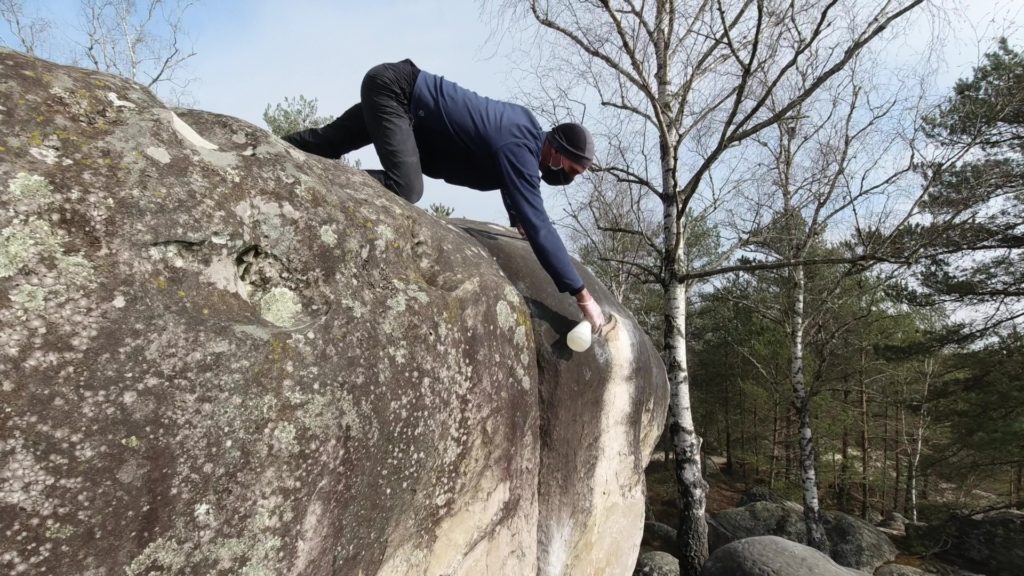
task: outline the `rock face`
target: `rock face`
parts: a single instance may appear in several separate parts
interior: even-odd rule
[[[510,229],[497,226],[455,221],[491,253],[525,299],[532,317],[540,382],[541,466],[538,493],[542,516],[538,525],[539,571],[544,574],[591,574],[596,566],[605,574],[629,573],[637,553],[638,538],[621,539],[618,524],[643,527],[644,521],[644,469],[658,437],[667,401],[667,381],[662,363],[654,348],[631,319],[626,330],[613,329],[606,339],[580,355],[569,350],[564,337],[580,320],[574,299],[559,295],[549,277],[541,269],[528,244]],[[610,303],[604,309],[619,318],[630,317],[605,288],[587,275],[584,279],[597,301]],[[636,389],[639,382],[653,382],[657,385]],[[573,568],[563,573],[563,565]]]
[[[772,535],[802,544],[807,543],[803,515],[795,506],[761,500],[742,507],[723,511],[714,515],[710,527],[711,532],[710,545],[714,549],[736,540],[755,536]],[[896,548],[885,534],[863,520],[840,512],[829,511],[824,513],[824,524],[831,546],[830,555],[835,561],[844,566],[870,571],[896,557]]]
[[[584,270],[588,287],[621,318],[617,329],[582,355],[569,352],[562,337],[577,316],[571,299],[556,294],[523,242],[497,227],[468,223],[447,225],[385,191],[363,174],[299,152],[252,125],[229,117],[167,108],[133,82],[0,51],[0,377],[0,534],[0,574],[630,574],[644,525],[642,473],[668,405],[664,368],[635,323]]]
[[[868,573],[841,566],[827,556],[812,548],[775,536],[759,536],[735,541],[715,551],[704,565],[704,576],[864,576]]]

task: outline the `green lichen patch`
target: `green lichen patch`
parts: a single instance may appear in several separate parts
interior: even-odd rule
[[[75,534],[76,530],[72,527],[67,525],[55,522],[55,523],[48,525],[46,533],[47,538],[58,540],[64,540]]]
[[[25,214],[36,212],[54,201],[55,196],[50,185],[44,177],[23,172],[16,175],[8,184],[9,199],[15,212]]]
[[[69,285],[77,287],[87,287],[95,284],[95,271],[91,262],[78,255],[64,256],[62,255],[57,257],[57,268],[64,282]]]
[[[320,236],[323,242],[329,246],[332,247],[336,246],[337,242],[337,236],[329,226],[325,225],[320,228]]]
[[[150,573],[153,568],[158,568],[164,571],[158,573],[181,574],[192,557],[192,552],[189,547],[167,539],[160,539],[149,545],[125,570],[127,575],[134,576],[139,574]]]
[[[496,309],[497,318],[499,326],[504,329],[510,329],[516,325],[515,318],[510,307],[509,307],[508,303],[503,300],[498,302]]]
[[[9,292],[8,296],[16,308],[29,312],[42,312],[46,306],[46,289],[37,286],[25,285],[19,285]]]
[[[262,317],[273,324],[284,327],[292,326],[302,313],[302,306],[299,297],[289,289],[282,287],[275,287],[262,297],[259,302],[260,310]]]
[[[62,239],[60,232],[55,230],[45,221],[33,217],[28,219],[17,219],[8,227],[0,231],[0,278],[12,276],[18,272],[23,266],[42,256],[53,255],[60,252]]]

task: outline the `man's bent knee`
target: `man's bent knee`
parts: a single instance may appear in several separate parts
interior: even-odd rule
[[[410,203],[415,204],[422,198],[423,190],[423,183],[421,178],[420,180],[397,186],[393,189],[395,193],[404,198]]]

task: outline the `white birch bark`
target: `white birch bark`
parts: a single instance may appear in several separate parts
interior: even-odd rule
[[[923,448],[923,440],[930,418],[928,414],[928,396],[931,378],[934,371],[934,362],[929,358],[925,363],[923,378],[923,386],[921,398],[921,404],[915,428],[915,437],[912,445],[908,445],[909,453],[907,472],[907,498],[905,504],[909,519],[913,522],[918,522],[917,507],[917,481],[919,464]]]
[[[810,419],[810,399],[805,380],[803,356],[804,322],[804,302],[805,280],[803,267],[797,266],[792,269],[794,280],[794,291],[791,333],[792,359],[791,366],[791,378],[799,420],[801,475],[804,498],[804,513],[808,545],[826,553],[829,549],[829,543],[823,527],[818,495],[813,438]]]
[[[681,574],[699,575],[709,554],[705,513],[708,486],[702,475],[701,446],[702,440],[696,433],[692,412],[686,349],[687,288],[685,283],[677,280],[677,271],[685,270],[684,240],[678,237],[682,234],[673,201],[664,205],[664,227],[667,249],[665,263],[667,284],[665,288],[665,351],[670,392],[670,430],[675,456],[675,470],[680,501],[679,527],[677,541]],[[662,163],[666,170],[672,169],[667,159]],[[666,182],[674,181],[666,177]]]

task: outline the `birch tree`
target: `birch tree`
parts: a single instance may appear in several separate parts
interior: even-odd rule
[[[508,0],[501,2],[510,22],[534,21],[539,27],[541,65],[560,67],[568,85],[582,84],[625,129],[609,140],[600,170],[641,187],[660,203],[662,228],[658,277],[664,296],[664,349],[670,384],[671,429],[681,503],[679,541],[681,572],[698,575],[707,556],[707,529],[704,517],[707,486],[701,474],[701,442],[693,423],[686,352],[687,295],[693,284],[695,265],[686,256],[693,222],[723,207],[737,181],[732,170],[747,140],[778,123],[837,74],[866,46],[922,4],[925,0],[812,0],[796,3],[779,0],[591,0]],[[742,246],[742,238],[734,238],[704,267],[715,267],[727,261]],[[813,56],[816,66],[806,68],[807,81],[803,87],[793,87],[798,65]],[[777,103],[773,111],[766,106],[772,97]],[[622,233],[642,234],[640,229]]]
[[[929,393],[936,370],[934,358],[927,358],[922,363],[918,376],[921,382],[919,394],[913,401],[913,407],[916,413],[915,422],[907,423],[905,419],[905,410],[901,414],[904,419],[901,423],[903,434],[902,442],[907,454],[907,467],[905,499],[905,510],[912,522],[918,522],[918,487],[917,483],[921,457],[924,451],[924,439],[931,420],[931,415],[929,411]]]
[[[877,63],[866,52],[851,60],[846,69],[793,109],[790,115],[754,138],[768,159],[763,182],[777,203],[771,220],[751,237],[747,251],[758,255],[762,263],[793,264],[781,270],[788,285],[782,293],[787,301],[775,317],[789,328],[790,376],[799,428],[799,456],[808,544],[827,553],[829,546],[822,521],[811,414],[813,379],[805,361],[805,342],[816,339],[824,350],[830,348],[840,334],[862,318],[857,316],[837,321],[838,301],[868,299],[881,288],[877,280],[852,284],[848,279],[868,272],[877,261],[859,262],[856,255],[845,264],[838,264],[845,255],[861,254],[870,247],[861,245],[854,233],[850,242],[827,249],[822,244],[829,230],[853,233],[853,228],[889,229],[902,216],[889,200],[903,189],[917,187],[918,181],[900,126],[916,118],[915,95],[896,89],[878,90],[869,79],[879,74]],[[812,256],[819,259],[831,252],[837,264],[820,265],[818,287],[809,295],[806,262]],[[817,64],[813,60],[795,65],[797,89],[806,91],[808,76],[805,71]],[[829,361],[831,354],[818,354],[820,365]],[[819,300],[810,311],[807,307],[808,297]],[[866,432],[862,436],[862,450],[866,459]],[[773,110],[775,98],[769,98],[768,108]],[[861,396],[866,403],[862,382]]]

